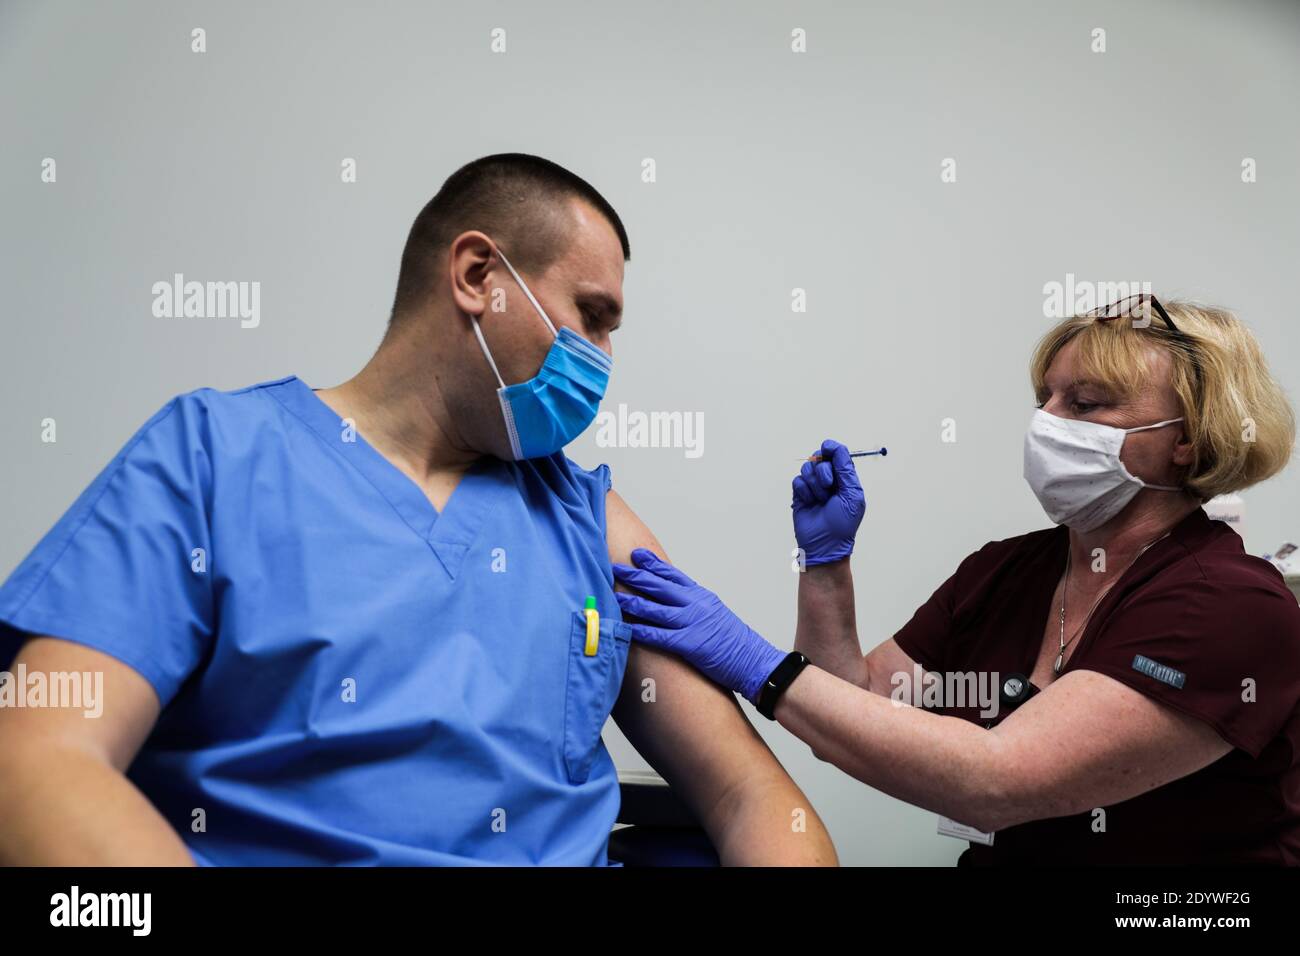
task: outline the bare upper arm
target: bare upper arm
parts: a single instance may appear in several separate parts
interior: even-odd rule
[[[1125,801],[1199,770],[1227,754],[1233,748],[1208,723],[1167,706],[1107,675],[1082,669],[1065,674],[1024,704],[989,732],[1008,792],[996,801],[1008,817],[999,826],[1048,817],[1070,815]]]
[[[648,528],[632,510],[617,492],[611,489],[606,496],[606,537],[609,556],[612,562],[629,563],[632,550],[639,547],[649,548],[666,559],[662,545]],[[616,590],[629,590],[620,583],[616,583]]]
[[[905,674],[910,681],[916,663],[891,637],[878,645],[871,651],[865,655],[867,682],[865,689],[877,694],[888,697],[894,689],[893,676],[900,673]]]
[[[156,723],[160,710],[158,696],[150,683],[135,670],[110,655],[77,643],[48,636],[35,636],[22,645],[8,669],[16,675],[19,664],[25,665],[26,674],[59,674],[89,674],[91,683],[101,698],[95,707],[80,706],[0,707],[0,750],[15,742],[71,746],[88,751],[124,773]]]
[[[621,731],[644,758],[670,783],[706,824],[722,822],[715,817],[728,792],[766,767],[783,775],[783,769],[746,717],[733,694],[710,681],[677,656],[634,642],[630,650],[622,688],[612,714]],[[611,490],[607,498],[607,539],[611,561],[627,564],[633,548],[647,547],[667,560],[663,547],[617,493]]]

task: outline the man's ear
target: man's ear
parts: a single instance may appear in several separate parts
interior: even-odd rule
[[[448,278],[454,302],[459,310],[474,317],[481,317],[488,308],[492,294],[491,279],[497,260],[492,244],[485,234],[472,230],[459,235],[450,244],[448,256]]]

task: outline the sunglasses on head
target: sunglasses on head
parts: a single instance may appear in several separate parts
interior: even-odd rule
[[[1192,363],[1196,381],[1196,394],[1200,395],[1201,385],[1201,369],[1194,344],[1189,336],[1177,328],[1165,309],[1152,293],[1138,293],[1104,306],[1099,307],[1083,315],[1099,322],[1107,322],[1122,318],[1136,318],[1145,320],[1143,327],[1150,324],[1150,311],[1152,307],[1170,333],[1180,344]]]
[[[1121,318],[1135,318],[1150,319],[1148,305],[1154,308],[1159,317],[1170,331],[1181,334],[1158,299],[1152,293],[1137,293],[1111,304],[1098,307],[1084,315],[1103,322]]]

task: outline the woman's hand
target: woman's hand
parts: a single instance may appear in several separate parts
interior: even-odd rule
[[[865,514],[865,496],[848,448],[839,442],[827,439],[818,453],[824,460],[817,462],[808,461],[803,464],[800,475],[793,480],[793,518],[797,543],[804,553],[804,567],[830,563],[849,557],[853,551],[855,535]]]
[[[786,656],[740,620],[714,593],[692,581],[688,576],[647,549],[638,547],[630,553],[636,567],[613,563],[614,577],[652,599],[622,592],[614,592],[623,611],[648,623],[630,623],[634,639],[680,656],[712,680],[754,701],[761,686]]]

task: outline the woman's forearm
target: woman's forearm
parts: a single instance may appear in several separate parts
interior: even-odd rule
[[[799,575],[798,596],[798,618],[795,639],[795,649],[806,656],[819,667],[851,683],[865,688],[867,671],[857,632],[853,581],[848,558],[834,563],[809,567]]]
[[[777,721],[811,747],[815,755],[870,786],[899,799],[981,829],[989,829],[990,814],[1006,800],[1007,776],[998,772],[998,736],[960,718],[936,715],[869,692],[815,666],[806,667],[781,697],[774,712]]]

